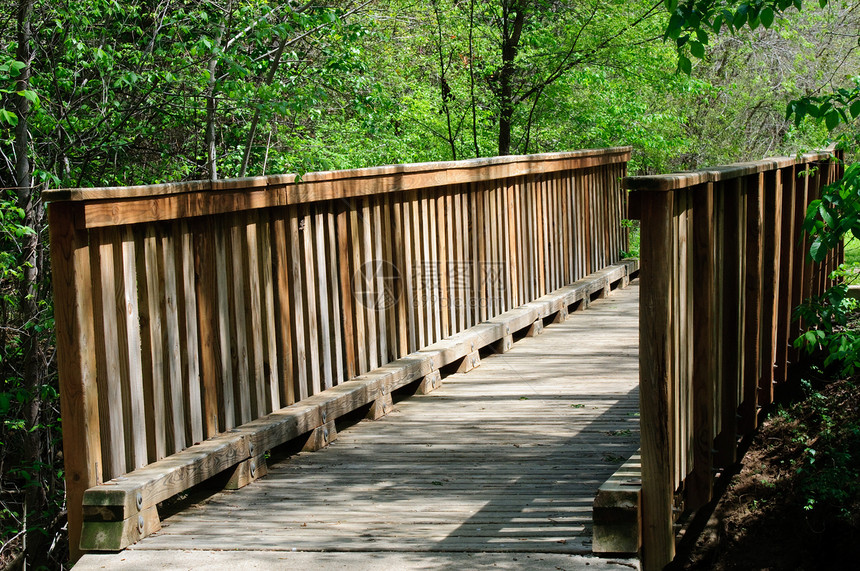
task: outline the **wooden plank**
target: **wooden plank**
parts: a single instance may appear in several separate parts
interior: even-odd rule
[[[422,229],[420,207],[420,198],[417,194],[410,197],[409,203],[410,213],[409,219],[411,228],[412,248],[412,256],[411,265],[413,277],[414,298],[413,305],[415,316],[414,326],[416,329],[415,350],[422,348],[430,343],[427,334],[427,328],[425,324],[425,318],[427,314],[428,299],[427,282],[427,260],[423,253],[422,244],[425,239]]]
[[[220,426],[227,431],[237,425],[234,392],[234,376],[232,332],[232,312],[230,308],[229,290],[230,270],[228,241],[229,223],[225,217],[220,217],[210,233],[202,218],[195,223],[195,269],[201,291],[198,291],[199,323],[204,351],[202,357],[210,358],[217,354],[218,358],[213,361],[201,363],[201,373],[204,379],[207,400],[217,395],[222,406],[217,407]],[[211,416],[211,402],[206,407],[206,418],[208,423]],[[211,283],[213,266],[210,260],[214,260],[215,284]],[[212,390],[212,379],[216,379],[217,390]],[[217,331],[211,330],[217,324]],[[210,338],[217,334],[216,340]],[[217,353],[212,350],[217,346]]]
[[[105,483],[87,490],[83,499],[84,509],[90,512],[97,511],[103,520],[106,513],[113,513],[112,521],[121,521],[135,516],[140,512],[195,485],[249,457],[247,437],[243,434],[227,433],[191,446],[176,455],[151,464],[146,467],[127,474],[123,479]]]
[[[366,283],[366,276],[362,268],[361,230],[360,226],[359,203],[355,203],[349,210],[350,232],[351,240],[350,244],[352,256],[352,276],[350,282],[352,286],[351,297],[357,302],[355,306],[355,340],[358,358],[358,374],[366,372],[370,369],[368,362],[367,331],[365,323],[365,314],[368,302],[365,295],[368,287]]]
[[[54,203],[48,207],[55,326],[63,435],[64,462],[70,555],[72,562],[80,556],[79,543],[83,518],[81,504],[84,490],[102,481],[102,469],[96,357],[95,348],[94,308],[91,286],[93,282],[87,233],[75,229],[75,217],[79,215],[80,208],[66,203]]]
[[[361,204],[361,224],[362,234],[360,239],[361,261],[361,272],[363,276],[365,291],[366,340],[368,352],[368,363],[371,370],[377,368],[381,363],[379,332],[377,325],[378,290],[375,275],[373,241],[372,237],[373,233],[372,203],[370,199],[364,199]]]
[[[294,375],[298,387],[297,400],[301,401],[309,396],[309,378],[307,362],[308,354],[306,335],[306,318],[304,298],[302,292],[304,281],[303,273],[306,267],[302,258],[302,246],[303,240],[300,230],[300,223],[301,215],[298,208],[288,209],[287,220],[289,227],[290,257],[291,274],[290,283],[292,289],[294,342],[292,351],[295,356]]]
[[[231,318],[232,360],[236,422],[241,425],[253,419],[251,395],[254,387],[255,377],[252,367],[252,354],[253,348],[249,346],[249,336],[250,303],[245,285],[249,270],[244,262],[247,260],[247,251],[246,232],[242,215],[236,213],[230,217],[229,230],[229,244],[228,263],[230,272],[227,283],[227,297],[229,301]]]
[[[780,189],[778,185],[781,181],[778,171],[763,172],[762,263],[762,312],[760,349],[761,365],[757,396],[759,406],[763,407],[773,402],[774,369],[776,353],[775,340],[777,325],[777,301],[780,297],[779,276],[779,237],[781,214]]]
[[[166,521],[163,532],[134,546],[152,556],[193,545],[227,549],[287,542],[298,549],[351,549],[366,545],[368,532],[387,547],[426,550],[440,547],[514,551],[576,548],[587,551],[591,525],[591,503],[594,491],[619,465],[602,457],[607,449],[626,458],[636,447],[636,366],[628,361],[636,355],[635,296],[623,297],[627,289],[609,304],[598,303],[572,319],[590,319],[574,327],[566,324],[550,328],[537,344],[524,340],[502,359],[487,357],[481,367],[465,375],[453,375],[431,396],[405,400],[397,404],[401,411],[375,423],[360,423],[339,434],[338,440],[323,452],[297,455],[288,462],[271,466],[269,476],[238,493],[214,495],[205,505]],[[598,349],[607,345],[617,346],[626,357],[622,369],[596,381],[593,371],[606,364]],[[624,308],[611,319],[616,326],[611,334],[594,326],[608,319],[602,308],[620,303]],[[378,500],[379,482],[385,485],[391,509],[382,514],[371,505]],[[571,353],[582,366],[558,374],[560,353]],[[527,427],[517,435],[505,430],[500,414]],[[609,437],[603,432],[632,429],[632,437]],[[536,373],[526,379],[510,378],[511,369]],[[247,521],[250,528],[230,532],[230,522]],[[588,333],[584,338],[568,337],[574,328]],[[540,415],[549,406],[558,414]]]
[[[445,265],[444,269],[448,320],[448,332],[446,336],[460,331],[457,321],[456,295],[452,292],[456,287],[457,272],[455,247],[454,243],[460,241],[460,236],[455,233],[454,221],[455,217],[453,196],[457,189],[448,188],[445,192],[443,206],[445,217]]]
[[[300,183],[295,183],[295,175],[282,175],[265,180],[241,179],[186,184],[178,189],[162,186],[103,189],[80,189],[56,193],[46,192],[46,198],[84,200],[83,214],[76,222],[82,229],[207,216],[288,205],[305,204],[319,201],[363,197],[388,193],[438,187],[524,175],[534,175],[576,168],[584,168],[608,162],[623,162],[629,151],[606,155],[542,161],[532,159],[519,164],[476,166],[455,163],[437,167],[416,166],[413,173],[400,171],[404,166],[382,167],[363,176],[355,176],[353,171],[305,174]]]
[[[537,295],[540,296],[547,293],[547,274],[545,264],[546,232],[547,230],[545,222],[545,193],[546,179],[540,176],[536,181],[534,188],[535,192],[534,212],[535,214],[536,261],[537,279]]]
[[[282,384],[280,379],[281,369],[279,362],[279,346],[277,335],[276,317],[280,311],[275,302],[276,290],[274,280],[274,272],[276,267],[275,256],[272,251],[272,241],[274,234],[274,225],[270,216],[269,212],[261,212],[259,223],[258,238],[262,314],[261,319],[263,328],[262,333],[264,353],[263,365],[266,399],[265,413],[281,408],[282,404],[281,393]]]
[[[310,206],[304,206],[299,209],[299,228],[304,264],[303,280],[301,290],[306,317],[305,321],[306,365],[309,372],[307,380],[308,384],[307,390],[309,396],[321,392],[323,383],[321,378],[323,373],[320,352],[321,339],[319,319],[319,307],[321,301],[318,297],[317,287],[318,279],[318,265],[325,260],[318,260],[315,255],[314,240],[313,217]]]
[[[327,261],[331,274],[328,293],[331,304],[332,325],[330,329],[330,342],[334,349],[334,369],[335,379],[334,384],[342,383],[350,378],[345,367],[346,360],[344,347],[343,334],[345,327],[344,313],[341,309],[342,301],[342,292],[340,288],[339,260],[338,251],[338,239],[336,225],[337,212],[333,210],[326,212],[325,219],[327,227]]]
[[[379,362],[383,364],[391,360],[388,344],[386,284],[386,277],[388,270],[386,265],[387,260],[383,255],[382,232],[383,226],[387,226],[387,222],[383,220],[382,215],[383,211],[381,205],[382,197],[375,197],[372,202],[371,218],[372,222],[372,257],[371,261],[374,283],[375,296],[373,309],[377,323],[377,334],[378,340]]]
[[[328,267],[330,263],[326,249],[326,221],[322,207],[318,205],[310,221],[313,226],[313,231],[315,246],[315,255],[318,271],[317,291],[313,295],[318,298],[319,316],[319,330],[321,350],[322,370],[322,382],[319,390],[330,388],[337,383],[335,379],[335,366],[333,353],[335,332],[334,331],[336,317],[330,314],[330,308],[331,296]]]
[[[115,229],[108,229],[100,232],[93,249],[94,301],[94,313],[101,318],[96,325],[96,336],[99,391],[99,403],[101,423],[101,433],[105,475],[111,477],[119,476],[127,471],[125,448],[119,355],[115,300],[115,278],[113,249]]]
[[[139,310],[141,338],[142,377],[144,389],[144,405],[149,412],[145,417],[149,462],[158,460],[166,455],[166,440],[164,410],[164,361],[161,341],[162,335],[158,296],[158,283],[157,242],[153,225],[138,228],[139,235],[136,239],[137,257],[142,263],[137,264],[139,296],[140,303]]]
[[[789,336],[792,313],[791,298],[796,238],[793,230],[796,184],[793,167],[788,167],[779,171],[780,181],[779,185],[781,206],[780,213],[781,218],[779,235],[780,245],[780,260],[778,277],[780,292],[778,299],[776,336],[775,342],[776,350],[774,380],[777,384],[785,382],[788,378],[789,347],[792,341]]]
[[[248,360],[251,385],[249,392],[251,399],[251,416],[247,420],[260,417],[268,412],[266,389],[267,383],[263,369],[263,363],[266,351],[263,334],[263,304],[261,288],[262,272],[260,266],[259,223],[261,215],[257,212],[252,212],[247,214],[244,221],[245,235],[244,255],[247,263],[247,270],[244,277],[244,281],[246,310],[248,318],[245,322],[247,328],[248,350]]]
[[[186,435],[187,442],[198,442],[217,432],[217,391],[215,378],[209,379],[209,386],[205,387],[201,384],[200,363],[203,358],[211,359],[217,356],[214,352],[206,357],[202,356],[199,338],[194,246],[194,234],[184,220],[174,228],[174,237],[180,250],[181,287],[178,288],[178,304],[180,311],[180,342],[182,349],[182,360],[183,380],[187,418]],[[206,411],[204,417],[203,396],[206,395]],[[212,265],[207,269],[211,273]],[[208,349],[214,348],[213,344]]]
[[[391,208],[393,219],[392,251],[395,276],[395,282],[393,286],[393,292],[396,297],[397,345],[397,354],[399,358],[409,353],[409,327],[410,311],[409,300],[411,295],[408,289],[411,281],[408,275],[409,271],[406,261],[408,247],[404,242],[405,231],[403,213],[403,205],[404,201],[402,195],[395,195],[392,201]]]
[[[693,284],[693,376],[692,380],[693,444],[692,456],[693,470],[687,479],[687,499],[691,510],[710,501],[713,491],[713,464],[712,451],[714,443],[714,403],[716,372],[715,337],[715,324],[719,316],[716,310],[715,263],[714,185],[710,183],[703,188],[693,189],[693,270],[695,277]]]
[[[520,234],[517,224],[516,197],[518,188],[515,179],[508,179],[507,183],[504,188],[505,192],[503,199],[503,210],[505,218],[505,231],[504,236],[508,236],[507,251],[507,281],[509,296],[508,310],[520,305],[520,277],[518,247]]]
[[[642,561],[644,569],[661,569],[673,559],[675,551],[672,510],[673,495],[669,433],[667,422],[669,415],[669,391],[672,373],[671,342],[667,334],[672,328],[671,300],[674,294],[671,280],[666,268],[672,267],[672,227],[674,196],[672,192],[642,194],[643,223],[640,248],[642,268],[639,276],[643,285],[640,304],[640,423],[650,428],[641,434],[642,478],[642,519],[643,547]]]
[[[140,324],[138,310],[138,294],[135,250],[131,228],[126,228],[117,235],[119,243],[114,245],[114,264],[118,271],[116,297],[118,331],[122,345],[123,409],[124,430],[126,443],[126,464],[130,470],[141,467],[148,463],[147,454],[146,432],[139,427],[145,424],[143,374],[141,356],[141,345]]]
[[[293,372],[293,329],[291,315],[291,296],[290,279],[291,269],[289,261],[290,244],[287,237],[289,231],[287,227],[286,213],[284,209],[279,209],[274,212],[272,221],[273,233],[272,240],[275,290],[277,346],[279,376],[281,381],[281,387],[280,391],[282,406],[287,406],[296,402],[296,394],[295,379]],[[346,331],[351,333],[352,317],[350,312],[344,311],[344,327]],[[341,255],[341,263],[346,262],[346,257]]]
[[[449,309],[451,305],[448,290],[448,240],[449,228],[446,217],[446,204],[447,192],[437,192],[431,203],[431,210],[434,210],[434,228],[437,239],[435,243],[437,253],[434,257],[438,270],[439,296],[437,300],[437,304],[440,315],[441,327],[439,335],[439,340],[448,337],[451,333]],[[434,207],[433,202],[435,202],[435,211]]]
[[[423,193],[424,197],[422,201],[422,217],[424,224],[424,249],[425,257],[430,269],[429,275],[428,318],[428,338],[430,342],[435,342],[442,338],[441,321],[440,279],[442,270],[439,264],[438,247],[438,230],[436,216],[436,202],[432,191]]]
[[[471,325],[482,322],[482,306],[485,299],[483,292],[483,272],[481,250],[481,238],[482,218],[479,217],[480,213],[478,198],[478,193],[480,182],[475,182],[470,185],[468,193],[464,196],[468,215],[469,243],[470,290],[471,294],[470,307]]]
[[[745,333],[743,387],[743,399],[741,403],[741,430],[746,434],[757,427],[757,391],[760,373],[762,314],[762,273],[763,261],[762,257],[763,179],[759,174],[745,180],[745,198],[747,206],[746,231],[746,249],[745,258],[746,268],[744,282],[745,311],[744,324]]]

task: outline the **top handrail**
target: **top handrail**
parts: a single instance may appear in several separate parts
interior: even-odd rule
[[[497,178],[563,170],[628,161],[632,150],[631,146],[524,155],[514,155],[464,160],[401,164],[342,170],[313,172],[302,175],[286,174],[215,180],[200,180],[163,184],[84,188],[51,189],[42,193],[43,200],[47,202],[67,201],[76,202],[164,197],[200,192],[227,191],[241,189],[283,189],[287,187],[306,188],[307,200],[287,200],[289,204],[323,199],[342,198],[476,181]],[[336,182],[341,188],[341,194],[318,197],[322,186],[329,186]],[[368,185],[368,179],[382,179],[382,184]],[[358,190],[358,186],[364,187],[364,191]]]
[[[778,169],[797,164],[804,164],[835,157],[832,147],[820,152],[814,152],[802,154],[795,157],[773,157],[760,160],[723,166],[711,167],[686,172],[658,175],[650,175],[626,177],[622,183],[623,188],[632,191],[654,191],[661,192],[684,189],[710,182],[718,182]]]

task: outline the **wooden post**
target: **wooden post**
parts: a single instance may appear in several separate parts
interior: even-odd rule
[[[716,320],[720,317],[716,314],[715,270],[714,184],[708,183],[703,187],[693,189],[693,270],[695,278],[693,282],[693,374],[692,382],[693,396],[693,469],[687,480],[688,507],[695,509],[711,500],[713,485],[713,463],[712,450],[714,442],[714,395],[716,368],[715,340],[714,336]]]
[[[642,498],[643,570],[648,571],[661,569],[674,558],[675,548],[673,531],[672,504],[673,499],[672,478],[674,460],[669,445],[669,389],[672,376],[672,332],[674,328],[672,309],[673,287],[670,268],[676,263],[672,256],[674,239],[672,235],[675,192],[642,192],[641,280],[640,323],[640,410],[642,429]]]
[[[779,188],[781,181],[778,171],[769,171],[763,174],[764,186],[763,190],[762,283],[762,309],[761,342],[760,350],[761,364],[757,395],[759,406],[769,405],[773,400],[774,369],[776,352],[777,322],[777,302],[780,297],[781,287],[778,280],[780,273],[780,251],[779,234],[781,227],[781,209],[782,203]]]
[[[739,351],[739,340],[742,324],[740,307],[741,299],[743,259],[741,252],[741,190],[738,178],[721,184],[717,187],[723,196],[723,236],[722,297],[723,311],[722,316],[721,361],[722,376],[719,380],[721,409],[721,429],[715,442],[718,453],[716,460],[718,467],[727,467],[736,461],[738,389],[741,370],[741,355]]]
[[[779,289],[776,340],[775,339],[776,351],[774,381],[778,384],[786,381],[788,377],[789,348],[792,341],[789,336],[792,313],[791,298],[793,273],[796,243],[794,228],[794,217],[796,182],[794,167],[790,166],[779,171],[781,179],[780,187],[781,201],[781,226],[779,236],[780,244]]]
[[[746,434],[757,427],[757,394],[760,372],[760,345],[762,310],[762,211],[763,175],[757,174],[744,179],[744,195],[746,202],[746,235],[744,293],[744,337],[745,341],[743,349],[744,359],[743,384],[741,408],[741,431]]]
[[[82,523],[82,502],[84,490],[102,482],[101,451],[94,330],[91,284],[92,280],[87,232],[76,229],[75,223],[82,210],[77,204],[57,202],[50,205],[49,212],[56,334],[60,388],[70,559],[74,562],[81,556],[80,543]]]

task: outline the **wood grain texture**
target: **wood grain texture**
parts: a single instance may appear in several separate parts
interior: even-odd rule
[[[466,374],[452,374],[431,395],[414,397],[396,404],[394,410],[380,420],[359,424],[338,433],[338,439],[324,449],[269,466],[269,475],[236,492],[224,492],[163,521],[161,530],[130,548],[147,552],[153,563],[182,549],[240,549],[257,548],[307,551],[426,551],[590,553],[591,507],[595,491],[638,446],[637,393],[637,294],[635,285],[595,304],[562,324],[550,326],[541,338],[521,341],[504,356],[486,358],[482,366]]]
[[[672,354],[672,334],[676,317],[672,311],[675,292],[672,277],[665,269],[673,267],[673,227],[675,198],[672,192],[643,194],[642,200],[642,219],[650,221],[642,227],[641,244],[641,281],[648,286],[642,292],[640,307],[640,419],[643,430],[641,437],[642,475],[642,501],[643,567],[648,570],[661,569],[673,559],[675,547],[672,529],[672,504],[674,491],[672,469],[674,461],[670,437],[670,389],[674,372],[674,358]]]
[[[78,237],[87,250],[87,284],[93,319],[94,376],[88,397],[98,403],[98,471],[107,479],[146,469],[147,462],[180,461],[188,447],[227,430],[242,430],[294,403],[307,402],[345,383],[348,392],[329,393],[318,406],[348,412],[377,398],[374,387],[399,388],[500,339],[549,315],[562,315],[568,305],[608,288],[608,273],[596,272],[590,281],[569,283],[587,273],[587,267],[569,279],[567,260],[583,255],[595,269],[614,256],[608,232],[613,222],[593,220],[610,214],[609,175],[618,176],[625,151],[453,164],[432,172],[423,167],[388,168],[362,174],[309,176],[307,188],[283,179],[253,179],[120,191],[111,188],[74,194],[79,203],[55,203],[74,212],[65,223],[89,230]],[[312,423],[309,417],[301,421],[278,418],[259,440],[270,444]],[[602,237],[599,244],[578,243],[566,218],[575,212]],[[596,210],[566,202],[577,199],[565,179],[592,168],[581,188]],[[348,380],[373,373],[357,388]],[[386,264],[397,267],[390,277]]]

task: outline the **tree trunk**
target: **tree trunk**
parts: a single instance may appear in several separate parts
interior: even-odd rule
[[[207,117],[205,139],[207,154],[207,173],[210,180],[218,180],[217,167],[216,128],[216,119],[217,103],[215,97],[217,85],[217,74],[218,54],[217,50],[221,45],[225,34],[226,24],[224,19],[219,26],[217,37],[213,43],[213,52],[208,65],[209,76],[206,96],[207,100]],[[232,3],[228,3],[226,20],[232,11]]]
[[[499,155],[509,155],[511,144],[511,131],[514,107],[513,82],[515,74],[515,61],[521,36],[525,14],[525,10],[518,2],[503,6],[502,37],[502,66],[499,77],[499,103],[500,107],[499,124],[498,149]]]
[[[27,430],[23,449],[27,457],[23,464],[29,472],[33,484],[25,492],[25,561],[37,564],[43,560],[44,552],[43,547],[45,536],[40,531],[39,519],[45,507],[45,497],[42,486],[44,480],[42,476],[43,457],[40,425],[42,402],[40,397],[43,372],[38,335],[35,326],[39,319],[38,289],[41,218],[37,203],[37,196],[32,184],[30,153],[29,115],[31,111],[30,100],[17,93],[14,98],[17,123],[14,143],[15,159],[15,182],[17,197],[17,205],[24,213],[23,224],[33,230],[21,237],[21,280],[19,286],[19,311],[25,324],[20,335],[20,342],[23,354],[23,387],[30,398],[23,411]],[[16,90],[20,93],[30,89],[32,50],[31,44],[32,38],[31,22],[35,0],[19,0],[18,5],[16,59],[26,64],[17,80]]]

